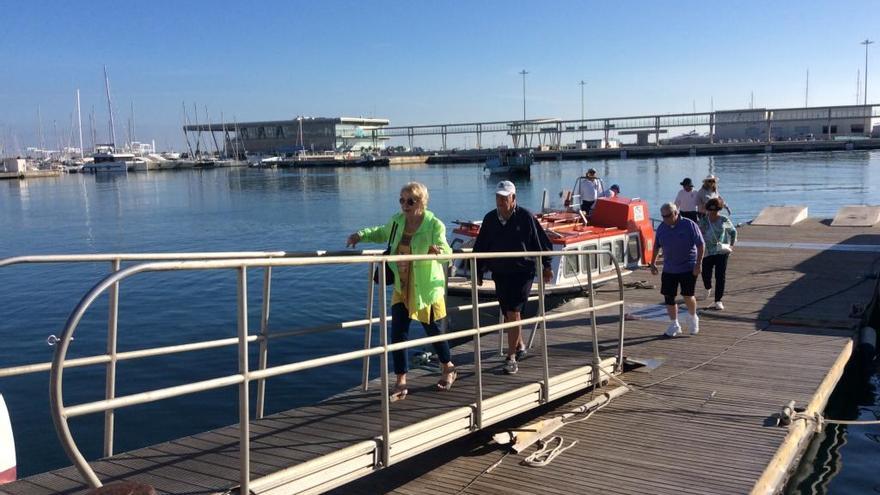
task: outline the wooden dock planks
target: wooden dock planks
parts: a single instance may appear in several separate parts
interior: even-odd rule
[[[849,327],[857,320],[849,315],[853,302],[867,302],[875,283],[864,274],[877,269],[878,254],[738,247],[730,261],[725,312],[704,312],[700,336],[663,339],[664,320],[626,321],[626,355],[665,358],[664,364],[650,373],[628,372],[620,378],[645,390],[626,393],[584,422],[567,425],[557,433],[580,443],[540,470],[519,465],[520,456],[508,456],[494,471],[473,479],[503,455],[496,446],[487,445],[488,433],[477,432],[338,488],[337,493],[505,493],[743,493],[751,490],[785,439],[787,430],[765,425],[766,419],[790,399],[806,405],[850,342],[851,332],[834,329]],[[375,386],[370,392],[350,391],[316,405],[279,413],[251,423],[251,477],[256,478],[379,435],[379,394]],[[162,493],[216,493],[238,484],[238,428],[229,427],[133,451],[92,463],[103,481],[126,479],[152,484]],[[460,377],[451,393],[433,391],[438,375],[416,370],[411,378],[411,396],[392,405],[392,428],[397,429],[473,402],[472,347],[467,343],[457,349],[453,359],[460,367]],[[871,228],[835,228],[811,219],[793,227],[745,227],[739,239],[772,242],[880,244],[880,239]],[[552,375],[590,362],[588,327],[582,317],[548,323]],[[541,378],[540,337],[516,376],[503,375],[498,352],[486,351],[482,357],[485,395],[496,395]],[[68,468],[0,487],[0,494],[85,493],[76,470]],[[590,391],[552,403],[501,423],[507,428],[528,423],[533,417],[557,415],[589,400]],[[604,357],[614,353],[616,313],[610,311],[597,318]],[[627,289],[626,300],[631,307],[661,304],[659,289]],[[638,271],[627,278],[659,285],[659,279]],[[607,286],[596,291],[599,298],[609,298]]]

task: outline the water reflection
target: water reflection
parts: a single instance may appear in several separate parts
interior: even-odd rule
[[[423,182],[431,192],[429,208],[450,225],[453,219],[479,219],[494,207],[494,191],[499,178],[484,176],[482,163],[432,166],[411,165],[372,169],[351,168],[286,170],[221,169],[67,176],[52,180],[10,181],[0,188],[0,228],[4,256],[58,252],[222,251],[343,249],[346,236],[360,227],[384,223],[398,210],[398,190],[409,181]],[[871,172],[880,166],[880,151],[806,154],[659,158],[534,163],[529,177],[515,178],[519,204],[537,211],[544,191],[558,205],[560,190],[570,189],[587,168],[597,168],[606,184],[618,183],[625,195],[645,198],[653,211],[675,197],[683,176],[697,181],[711,173],[719,176],[722,193],[731,204],[736,222],[748,220],[769,204],[807,204],[812,215],[830,216],[842,205],[880,202],[878,174]],[[210,333],[229,338],[235,322],[228,312],[234,277],[228,275],[157,282],[131,282],[126,288],[121,338],[135,348],[150,342],[182,335],[198,339]],[[57,331],[73,304],[108,267],[67,272],[57,267],[3,273],[3,282],[15,294],[13,311],[0,311],[0,330],[16,329],[17,338],[0,349],[0,362],[33,362],[49,359],[44,337]],[[272,309],[272,323],[280,327],[335,322],[341,314],[363,316],[363,302],[352,295],[366,284],[366,274],[342,269],[315,271],[279,269],[272,289],[279,295]],[[30,440],[19,453],[22,464],[37,472],[45,455],[42,446],[56,442],[46,415],[29,414],[43,406],[18,402],[12,412]],[[335,369],[308,384],[301,375],[286,380],[272,400],[308,400],[308,393],[327,393],[326,382],[352,383],[359,366]],[[299,341],[272,357],[304,356],[326,354],[354,341],[314,339]],[[216,370],[209,361],[190,361],[182,368],[198,375]],[[216,412],[228,407],[228,397],[209,396],[203,402]],[[219,411],[211,420],[224,425],[235,421]],[[95,329],[106,327],[106,314],[95,315]],[[83,338],[78,346],[101,342],[96,329],[93,340]],[[87,393],[104,390],[91,384],[78,392]],[[140,388],[146,384],[135,379],[125,385]],[[259,278],[250,281],[259,299]],[[132,443],[141,443],[135,427]],[[162,415],[162,406],[149,410]]]

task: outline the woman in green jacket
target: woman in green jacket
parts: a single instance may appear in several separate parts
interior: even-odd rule
[[[440,331],[437,322],[446,316],[444,267],[440,262],[431,260],[389,263],[389,267],[394,274],[394,289],[392,299],[392,343],[407,341],[410,322],[414,319],[420,322],[429,336],[439,335]],[[349,236],[347,244],[353,247],[361,241],[390,245],[390,254],[450,254],[451,249],[447,242],[445,225],[431,212],[427,210],[428,190],[422,183],[410,182],[401,189],[399,199],[401,212],[394,215],[387,224],[363,229]],[[448,342],[442,341],[433,344],[442,366],[442,376],[437,385],[438,389],[449,391],[458,374],[451,360]],[[392,400],[403,400],[407,394],[407,355],[405,350],[392,351],[394,370],[397,377],[396,385],[391,393]]]

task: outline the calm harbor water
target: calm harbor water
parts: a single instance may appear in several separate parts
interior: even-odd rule
[[[271,250],[299,251],[343,249],[347,235],[360,227],[382,223],[397,209],[397,192],[406,181],[423,181],[430,190],[430,208],[444,221],[479,218],[494,205],[493,190],[497,179],[485,177],[479,164],[468,165],[393,167],[389,169],[268,170],[228,169],[116,175],[74,175],[51,179],[0,182],[0,257],[30,254]],[[880,152],[823,153],[538,163],[529,178],[516,180],[520,204],[536,210],[545,189],[554,203],[587,167],[595,167],[608,185],[619,183],[623,195],[646,198],[655,217],[660,203],[673,199],[683,176],[698,182],[709,172],[719,176],[722,195],[729,201],[735,222],[750,220],[767,204],[806,204],[812,216],[830,217],[843,205],[880,203]],[[235,271],[141,274],[121,285],[119,350],[126,350],[235,336],[236,322]],[[0,309],[0,366],[49,361],[53,353],[46,337],[58,333],[81,296],[109,271],[109,265],[21,265],[0,270],[5,297]],[[363,267],[274,269],[270,326],[277,331],[364,317],[367,276]],[[237,390],[230,388],[117,411],[117,452],[236,422]],[[69,464],[61,452],[48,412],[46,374],[0,380],[0,390],[11,409],[21,476]],[[237,372],[234,348],[120,363],[118,396]],[[877,426],[839,429],[850,440],[833,451],[842,468],[837,476],[791,489],[799,493],[869,492],[878,488],[872,473],[880,454]],[[267,413],[316,400],[354,385],[359,378],[360,363],[353,363],[282,377],[269,382]],[[363,331],[352,330],[272,342],[270,365],[360,348]],[[87,313],[72,345],[71,357],[103,353],[106,339],[106,296]],[[102,366],[65,371],[65,402],[70,404],[104,398]],[[102,417],[93,415],[72,421],[72,430],[87,458],[99,457]],[[258,328],[262,271],[250,270],[250,328]],[[880,416],[880,404],[872,390],[858,394],[859,405],[846,414]]]

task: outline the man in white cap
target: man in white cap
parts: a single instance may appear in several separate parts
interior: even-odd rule
[[[603,181],[597,176],[597,171],[593,168],[589,168],[584,177],[579,183],[578,190],[581,200],[581,210],[584,214],[589,215],[594,206],[597,199],[606,195],[606,192]]]
[[[552,246],[544,230],[530,212],[516,204],[516,187],[511,181],[502,181],[497,184],[495,198],[497,207],[485,215],[473,248],[473,252],[552,251]],[[479,259],[477,266],[477,278],[481,280],[483,271],[490,270],[500,307],[506,322],[521,321],[522,311],[529,296],[536,273],[536,264],[534,258],[513,258]],[[518,370],[518,361],[525,357],[527,353],[521,335],[521,326],[508,328],[508,350],[504,368],[506,374],[515,374]],[[549,282],[553,275],[550,257],[542,257],[542,275],[545,282]]]

